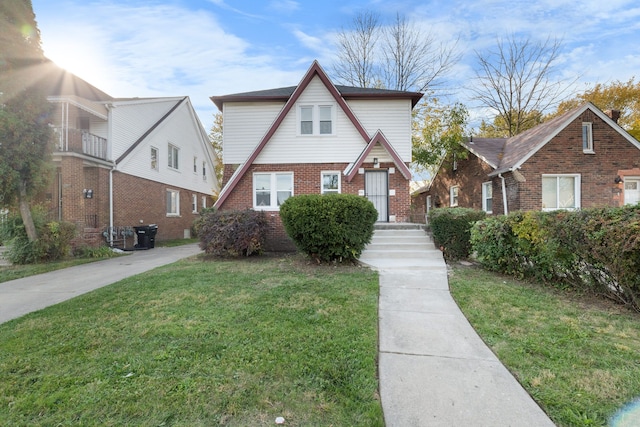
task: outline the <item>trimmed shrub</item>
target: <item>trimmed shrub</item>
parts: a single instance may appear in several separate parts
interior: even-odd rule
[[[431,210],[429,214],[429,223],[435,243],[443,252],[445,259],[450,260],[454,260],[468,258],[471,252],[470,234],[470,230],[474,223],[486,217],[486,212],[467,208],[453,207],[455,208],[440,208]]]
[[[47,222],[44,210],[37,207],[32,210],[32,216],[39,240],[30,243],[20,214],[10,214],[2,228],[2,239],[6,242],[9,249],[6,254],[7,259],[14,264],[29,264],[59,260],[71,255],[71,242],[77,232],[74,223],[53,221]]]
[[[347,194],[333,194],[317,195],[301,195],[288,198],[280,207],[280,214],[285,230],[301,252],[319,261],[325,262],[334,261],[351,261],[357,259],[371,239],[378,214],[373,204],[365,198],[360,196]]]
[[[243,211],[235,210],[222,211],[210,210],[202,213],[201,217],[196,222],[195,228],[200,241],[200,248],[208,254],[219,256],[248,256],[262,253],[264,245],[267,227],[267,221],[263,212],[248,209]]]
[[[586,209],[573,212],[566,211],[513,213],[505,217],[493,217],[477,223],[472,229],[471,238],[473,249],[484,268],[524,278],[530,278],[563,287],[570,287],[610,298],[640,311],[640,209],[640,205],[615,208]]]

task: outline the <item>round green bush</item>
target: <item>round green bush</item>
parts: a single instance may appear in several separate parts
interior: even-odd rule
[[[317,260],[325,262],[334,261],[351,261],[357,259],[371,239],[378,214],[374,206],[368,199],[356,195],[342,194],[327,194],[325,195],[301,195],[288,198],[280,207],[280,215],[286,232],[296,245],[300,251]]]

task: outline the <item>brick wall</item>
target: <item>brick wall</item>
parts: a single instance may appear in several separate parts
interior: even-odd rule
[[[431,195],[432,203],[432,207],[450,207],[450,188],[457,185],[459,187],[458,194],[458,206],[482,210],[482,183],[490,180],[488,175],[492,170],[490,166],[473,154],[469,152],[468,159],[457,159],[457,169],[454,171],[452,162],[450,158],[445,159],[441,166],[428,191],[419,196],[426,199],[426,195]],[[493,192],[493,201],[494,207],[493,212],[496,213],[496,198],[501,195],[496,192],[496,179],[494,179]]]
[[[616,176],[620,175],[622,170],[630,170],[640,167],[640,150],[633,145],[591,111],[587,110],[564,129],[525,163],[520,171],[527,181],[520,183],[519,208],[523,210],[542,210],[542,174],[580,174],[581,186],[581,207],[586,208],[606,206],[619,206],[623,203],[621,184],[615,183]],[[592,128],[595,154],[584,154],[582,146],[582,122],[592,122]],[[510,211],[515,209],[510,206]]]
[[[294,172],[294,195],[307,194],[321,194],[321,171],[343,171],[348,165],[344,163],[325,163],[323,164],[254,164],[248,170],[225,201],[221,209],[245,209],[253,207],[253,172]],[[389,196],[389,215],[395,215],[397,222],[409,222],[410,210],[409,182],[397,171],[389,176],[389,189],[395,189],[395,196]],[[293,250],[295,247],[284,231],[278,211],[267,211],[266,215],[270,225],[267,235],[267,250]],[[341,193],[346,194],[359,194],[359,190],[365,190],[364,174],[357,174],[350,183],[341,175]],[[224,174],[227,182],[235,168],[229,165],[225,165]],[[395,168],[393,163],[380,164],[380,170]],[[373,164],[364,164],[364,168],[373,168]]]

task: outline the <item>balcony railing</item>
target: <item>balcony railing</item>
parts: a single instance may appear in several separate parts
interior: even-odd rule
[[[55,128],[57,139],[56,147],[58,151],[80,153],[105,160],[107,160],[107,139],[103,138],[80,129],[71,129]]]

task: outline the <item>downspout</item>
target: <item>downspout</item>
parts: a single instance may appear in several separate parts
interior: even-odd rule
[[[503,199],[504,215],[508,215],[508,208],[507,203],[506,188],[505,179],[502,175],[501,173],[497,176],[501,179],[502,185],[502,193]]]
[[[115,161],[112,167],[109,172],[109,228],[108,232],[109,236],[109,246],[113,248],[113,241],[114,219],[114,214],[113,191],[113,172],[116,167]]]

